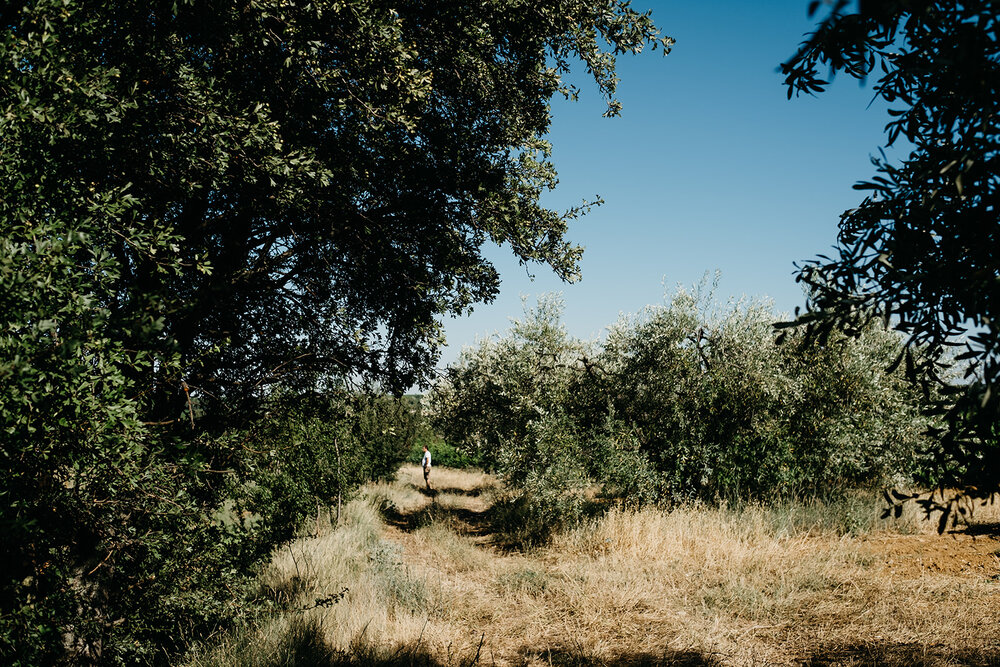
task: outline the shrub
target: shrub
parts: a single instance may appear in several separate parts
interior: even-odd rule
[[[422,460],[423,446],[427,445],[432,454],[432,465],[454,468],[468,468],[474,465],[472,458],[464,452],[442,439],[437,438],[417,439],[411,447],[406,460],[413,464],[420,464]]]
[[[327,394],[277,395],[270,400],[273,411],[245,437],[255,455],[242,460],[229,492],[239,516],[254,517],[253,527],[259,534],[258,542],[262,550],[269,551],[273,546],[292,538],[305,519],[317,511],[318,506],[330,506],[339,497],[344,501],[363,482],[388,478],[395,474],[415,439],[417,431],[416,417],[399,401],[385,396],[332,392]]]
[[[428,396],[428,409],[432,422],[448,442],[455,444],[478,465],[489,471],[496,471],[511,454],[508,450],[520,448],[531,424],[540,417],[566,405],[571,378],[580,372],[581,362],[589,353],[589,346],[568,336],[560,321],[563,307],[559,298],[548,296],[540,299],[537,308],[528,311],[525,318],[514,322],[508,336],[487,339],[476,348],[465,348],[457,363],[448,368],[445,381],[439,382]]]
[[[528,424],[525,437],[508,443],[502,448],[503,454],[498,463],[498,473],[513,491],[505,498],[501,498],[491,511],[494,528],[510,542],[529,547],[545,543],[557,529],[577,523],[583,515],[586,502],[584,492],[589,484],[580,438],[571,419],[562,413],[542,417]]]
[[[717,306],[702,286],[692,292],[681,290],[666,303],[618,321],[600,347],[570,338],[560,322],[561,302],[548,296],[504,337],[490,338],[475,349],[466,350],[428,397],[435,425],[461,449],[500,474],[517,493],[504,512],[516,514],[532,540],[580,513],[573,491],[589,481],[601,485],[604,495],[636,504],[691,499],[769,498],[779,495],[802,495],[905,481],[918,472],[928,419],[922,414],[922,399],[899,373],[886,370],[902,348],[898,336],[873,326],[854,339],[834,334],[821,347],[793,339],[778,346],[773,324],[778,318],[768,301],[743,300]]]

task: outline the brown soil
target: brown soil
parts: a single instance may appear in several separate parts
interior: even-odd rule
[[[928,572],[952,575],[971,575],[1000,577],[1000,535],[990,531],[962,529],[941,535],[902,535],[884,534],[868,538],[865,545],[866,552],[893,574],[905,577],[915,577]]]

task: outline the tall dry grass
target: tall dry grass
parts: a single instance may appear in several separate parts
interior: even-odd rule
[[[277,553],[261,581],[262,590],[284,608],[251,630],[234,635],[192,660],[192,665],[367,664],[380,665],[653,665],[875,664],[896,665],[1000,664],[1000,543],[986,530],[979,537],[931,535],[933,527],[910,514],[893,523],[878,521],[879,503],[862,495],[832,504],[806,503],[735,507],[684,507],[673,510],[612,511],[557,537],[548,547],[524,552],[497,549],[477,522],[499,488],[489,476],[436,469],[431,477],[437,496],[423,494],[419,469],[407,466],[394,484],[373,485],[346,507],[341,525],[317,537],[304,539]],[[1000,512],[988,509],[978,517],[983,527],[1000,520]],[[924,566],[933,557],[939,568]]]

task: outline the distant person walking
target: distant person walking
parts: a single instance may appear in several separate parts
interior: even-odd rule
[[[431,454],[427,446],[423,445],[423,455],[421,464],[423,471],[424,480],[428,491],[432,490],[429,483],[429,477],[431,466]]]

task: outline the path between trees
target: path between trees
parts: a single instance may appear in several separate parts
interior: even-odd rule
[[[512,665],[578,664],[611,666],[667,664],[912,665],[1000,664],[1000,513],[996,507],[982,508],[977,525],[937,536],[933,523],[918,524],[912,535],[882,530],[858,537],[811,535],[770,542],[716,537],[707,529],[634,524],[623,534],[608,532],[606,549],[597,537],[559,539],[553,546],[528,552],[502,549],[486,518],[499,488],[493,479],[482,474],[436,468],[430,476],[435,492],[425,493],[419,468],[407,466],[392,487],[400,491],[397,508],[389,513],[382,537],[399,545],[404,563],[441,595],[441,608],[431,614],[421,640],[433,652],[454,652],[463,637],[466,651],[490,651],[484,664]],[[642,541],[670,530],[691,530],[675,539],[684,546],[674,555],[669,546],[642,552]],[[673,514],[648,513],[640,521],[679,521]],[[711,521],[710,512],[688,512],[689,522]]]

